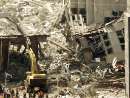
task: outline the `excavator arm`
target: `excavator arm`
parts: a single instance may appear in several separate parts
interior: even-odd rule
[[[28,84],[26,84],[28,88],[32,91],[33,91],[35,87],[40,87],[38,88],[46,89],[46,83],[47,85],[46,81],[47,79],[46,78],[46,74],[44,73],[39,73],[39,71],[37,65],[36,57],[32,49],[30,48],[31,49],[27,49],[26,52],[30,60],[31,68],[30,72],[25,73],[27,74],[26,83]]]
[[[35,74],[38,70],[37,68],[36,57],[32,49],[30,48],[31,49],[27,49],[26,52],[29,57],[31,68],[31,74]]]

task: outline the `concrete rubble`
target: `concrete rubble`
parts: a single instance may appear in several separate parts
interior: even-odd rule
[[[61,24],[60,23],[59,28],[54,27],[54,26],[58,20],[57,17],[61,17],[61,13],[62,15],[64,13],[63,9],[64,9],[62,2],[59,2],[59,0],[52,1],[35,0],[12,0],[14,1],[9,0],[9,2],[5,2],[1,7],[2,12],[0,11],[1,13],[5,12],[12,15],[9,17],[14,17],[15,19],[11,18],[12,20],[13,21],[9,21],[9,19],[5,18],[0,19],[0,23],[4,23],[0,25],[0,35],[13,35],[13,33],[15,33],[21,35],[21,33],[17,27],[17,26],[21,29],[22,33],[26,36],[27,35],[31,36],[32,35],[40,35],[44,34],[49,35],[47,42],[43,43],[40,43],[42,49],[43,57],[41,58],[41,62],[47,65],[46,72],[47,70],[49,90],[48,97],[49,98],[125,98],[123,94],[124,92],[124,79],[124,68],[125,67],[119,66],[124,64],[120,63],[115,68],[110,64],[106,63],[104,59],[104,61],[100,61],[93,60],[93,51],[96,51],[96,49],[101,43],[95,44],[97,45],[91,44],[90,40],[86,40],[82,34],[76,34],[79,32],[83,33],[84,31],[81,30],[87,29],[88,32],[90,27],[86,27],[80,26],[75,23],[73,27],[69,28],[65,24]],[[8,69],[10,74],[16,74],[16,73],[21,74],[25,72],[22,72],[28,69],[26,68],[20,67],[21,73],[15,72],[13,71],[16,71],[17,67],[18,66],[14,66],[16,69],[11,69],[12,65],[10,65]],[[121,88],[122,89],[116,92],[113,88],[112,91],[103,91],[101,86],[104,85],[104,88],[113,87]],[[112,96],[110,95],[114,93],[116,95]],[[6,29],[2,27],[7,27],[7,30],[3,30]],[[69,32],[65,32],[67,28]],[[116,79],[120,79],[116,81],[112,80]],[[93,26],[97,28],[99,27],[97,26]],[[105,80],[111,80],[109,81],[105,82],[107,81]],[[90,34],[90,38],[92,37]],[[7,33],[10,32],[9,34]],[[67,34],[70,33],[72,34]],[[117,69],[119,70],[114,70]]]

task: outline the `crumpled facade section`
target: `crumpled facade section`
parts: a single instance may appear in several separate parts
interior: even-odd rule
[[[24,34],[28,36],[39,35],[49,35],[49,32],[52,28],[57,20],[61,11],[64,6],[62,2],[62,0],[29,0],[9,0],[8,2],[2,3],[1,2],[0,12],[3,15],[0,15],[0,17],[4,18],[7,17],[13,21],[7,21],[9,22],[13,22],[21,29]],[[15,31],[14,29],[14,33],[16,33],[12,35],[17,35],[17,30]],[[12,34],[13,33],[8,32],[11,36]],[[3,33],[1,31],[1,37]],[[3,25],[3,29],[5,28]],[[6,22],[5,23],[6,25]],[[6,35],[6,32],[5,33]]]

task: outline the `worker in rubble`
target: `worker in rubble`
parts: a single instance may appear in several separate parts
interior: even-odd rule
[[[3,93],[2,85],[0,83],[0,93]]]
[[[11,96],[10,89],[7,89],[6,93],[6,97],[4,98],[10,98]]]
[[[15,94],[16,98],[20,98],[17,96],[19,96],[18,91],[19,93],[18,88],[16,88],[16,96]]]
[[[37,97],[38,98],[44,98],[44,96],[45,96],[43,91],[41,90],[39,90],[36,94],[35,98]]]
[[[11,90],[11,98],[14,98],[15,94],[14,90],[12,88]]]
[[[0,85],[0,98],[4,98],[3,92],[2,85]]]

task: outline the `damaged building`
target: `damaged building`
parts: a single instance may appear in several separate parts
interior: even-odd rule
[[[124,38],[124,30],[123,13],[126,9],[126,1],[124,0],[113,0],[109,1],[105,0],[82,0],[82,2],[80,2],[77,0],[71,0],[70,3],[70,10],[69,15],[70,19],[70,24],[72,28],[72,30],[75,34],[73,35],[83,34],[85,38],[82,38],[87,40],[83,42],[85,43],[83,44],[89,43],[90,40],[94,43],[90,45],[93,52],[93,58],[100,58],[100,54],[105,57],[107,62],[111,63],[114,57],[117,57],[119,61],[122,60],[124,60],[124,49],[125,45]],[[91,38],[92,36],[92,40]],[[89,31],[89,34],[88,33]],[[88,37],[89,36],[89,39]]]
[[[55,98],[125,98],[125,89],[126,85],[124,81],[125,81],[125,49],[126,45],[125,41],[125,27],[124,16],[127,9],[127,0],[8,0],[4,1],[4,0],[0,4],[0,97],[3,95],[8,95],[6,91],[12,92],[11,89],[20,93],[10,94],[10,95],[15,97],[20,96],[28,98],[36,97]]]
[[[70,0],[71,5],[71,9],[73,18],[73,20],[77,20],[76,19],[75,15],[79,15],[80,14],[85,18],[84,20],[85,24],[86,22],[88,26],[89,25],[93,23],[99,23],[110,22],[112,20],[117,18],[121,16],[126,9],[127,1],[125,0],[108,0],[110,1],[104,0],[81,0],[83,1],[75,0]]]

